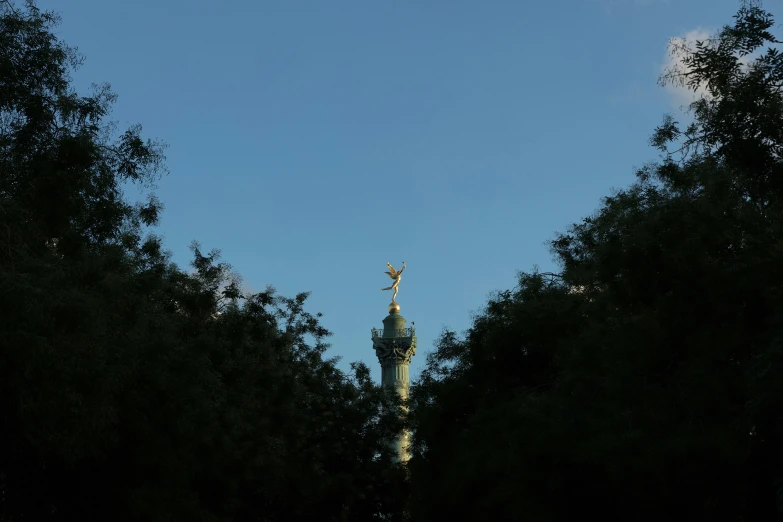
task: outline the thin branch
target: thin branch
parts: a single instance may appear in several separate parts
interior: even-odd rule
[[[11,3],[10,0],[2,0],[14,14],[18,16],[20,13],[21,12],[17,11]]]

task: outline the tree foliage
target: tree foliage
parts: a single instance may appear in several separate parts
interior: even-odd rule
[[[107,85],[96,86],[89,96],[77,94],[68,77],[82,58],[53,34],[59,18],[28,4],[0,3],[0,422],[0,520],[146,520],[263,521],[393,519],[400,516],[395,497],[403,494],[400,470],[391,464],[388,443],[399,426],[396,400],[371,383],[367,367],[354,365],[351,375],[342,374],[325,354],[329,332],[305,309],[306,293],[287,299],[270,289],[245,296],[229,265],[194,243],[191,270],[174,265],[154,231],[162,206],[151,191],[158,176],[165,173],[163,144],[143,138],[140,125],[121,132],[108,119],[115,96]],[[148,191],[145,203],[130,203],[122,192],[129,182]]]
[[[668,115],[651,140],[664,156],[638,171],[635,184],[606,198],[595,213],[556,237],[551,248],[563,271],[554,279],[536,272],[520,274],[517,288],[493,296],[463,338],[446,330],[414,391],[415,452],[412,462],[413,520],[449,517],[501,520],[556,520],[604,518],[613,514],[628,520],[773,520],[781,518],[783,503],[783,360],[781,351],[783,270],[783,60],[771,32],[773,18],[756,3],[746,2],[732,24],[693,48],[681,48],[684,67],[667,72],[661,80],[706,89],[706,94],[690,106],[693,122],[684,128]]]

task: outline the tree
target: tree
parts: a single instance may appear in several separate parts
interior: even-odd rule
[[[744,3],[733,24],[693,49],[679,48],[685,68],[668,72],[661,81],[683,81],[692,88],[706,86],[707,94],[690,106],[694,122],[683,130],[669,115],[651,141],[662,150],[664,158],[637,171],[637,183],[606,198],[597,212],[551,242],[563,276],[553,281],[537,273],[521,274],[517,289],[494,296],[462,339],[446,331],[414,391],[415,454],[413,458],[414,520],[442,511],[510,521],[526,515],[535,520],[606,517],[608,511],[632,520],[688,519],[771,520],[780,517],[781,479],[781,301],[781,152],[783,121],[783,63],[771,32],[773,18],[756,3]]]
[[[153,231],[162,207],[152,192],[156,178],[165,172],[162,143],[143,139],[139,125],[119,134],[107,120],[115,96],[105,84],[86,97],[70,87],[69,73],[82,59],[52,33],[59,19],[28,2],[21,8],[6,0],[0,6],[0,384],[0,520],[222,520],[392,520],[402,515],[393,498],[405,488],[400,469],[393,466],[387,444],[401,424],[394,414],[400,403],[370,381],[368,368],[355,364],[353,374],[345,376],[325,354],[329,332],[305,309],[306,293],[285,299],[271,289],[243,296],[238,279],[216,251],[206,253],[194,242],[191,272],[176,266]],[[121,191],[128,182],[149,188],[146,203],[132,204]]]

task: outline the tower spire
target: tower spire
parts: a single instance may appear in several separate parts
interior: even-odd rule
[[[395,271],[391,265],[387,263],[391,271],[386,273],[395,280],[393,286],[388,288],[395,291],[392,301],[388,307],[389,314],[383,321],[383,329],[371,329],[371,337],[375,351],[382,368],[382,384],[387,387],[396,391],[403,399],[407,399],[410,384],[409,371],[410,362],[416,351],[416,339],[414,327],[406,327],[406,320],[400,313],[400,306],[395,299],[401,274],[405,267],[405,263],[399,272]],[[404,462],[410,458],[409,450],[410,434],[403,431],[395,441],[394,448],[397,460]]]

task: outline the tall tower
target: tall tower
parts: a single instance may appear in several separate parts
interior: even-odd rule
[[[406,320],[400,313],[400,306],[395,300],[401,274],[405,267],[403,262],[403,268],[398,272],[388,263],[391,272],[387,272],[394,281],[393,286],[387,289],[395,291],[392,302],[388,307],[389,314],[383,321],[383,329],[372,328],[371,335],[373,346],[382,368],[382,384],[393,389],[403,398],[407,399],[410,383],[409,368],[413,355],[415,355],[417,342],[414,327],[406,327]],[[409,459],[409,450],[410,434],[404,431],[395,442],[394,447],[397,460],[405,462]]]

